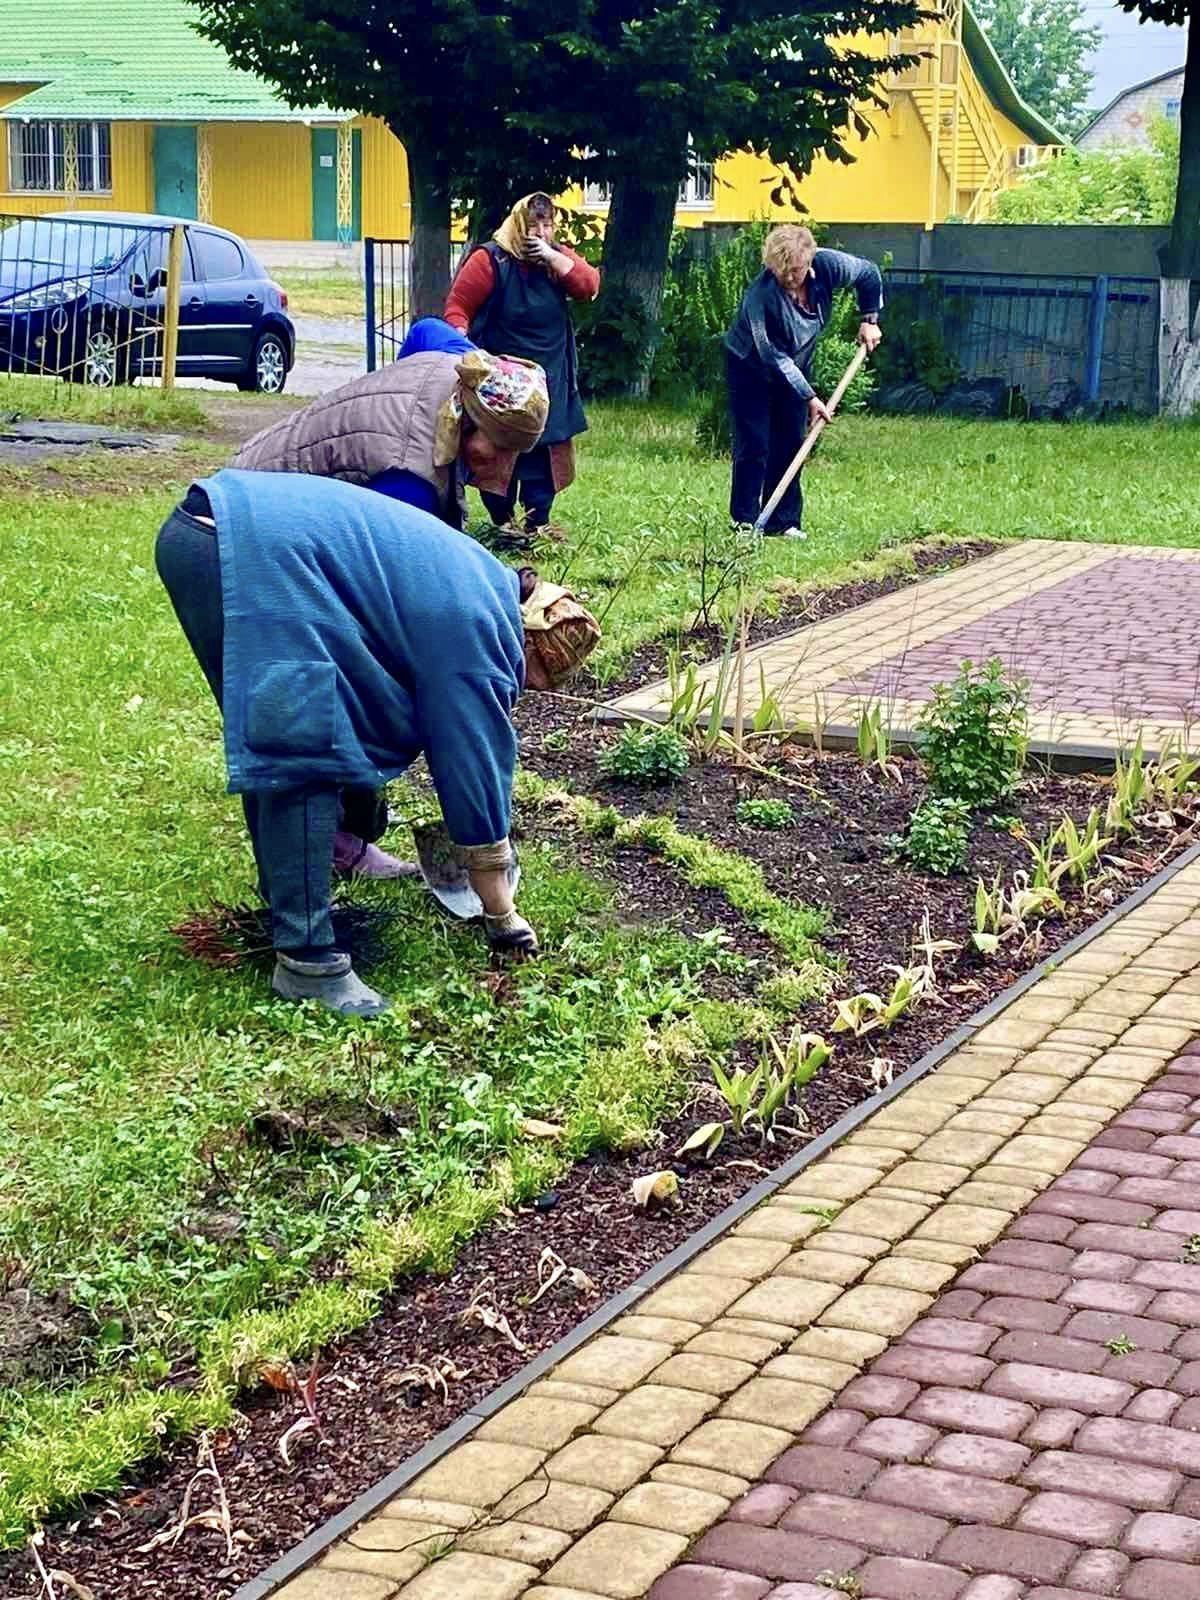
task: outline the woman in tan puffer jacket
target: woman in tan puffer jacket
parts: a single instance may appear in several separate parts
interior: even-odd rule
[[[230,464],[241,470],[308,473],[365,486],[423,510],[457,528],[462,526],[465,482],[489,492],[495,484],[506,485],[518,455],[538,444],[549,407],[542,370],[526,362],[518,397],[496,375],[510,368],[509,358],[491,358],[441,319],[429,318],[414,323],[396,361],[328,393],[250,438]]]

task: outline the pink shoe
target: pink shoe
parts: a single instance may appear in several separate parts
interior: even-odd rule
[[[372,843],[366,843],[353,834],[337,831],[334,843],[334,874],[340,877],[362,877],[385,880],[419,876],[419,868],[413,863],[405,862],[387,853]]]

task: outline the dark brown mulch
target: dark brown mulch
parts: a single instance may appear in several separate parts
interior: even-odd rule
[[[681,1167],[683,1208],[652,1216],[637,1210],[630,1193],[632,1178],[674,1162],[673,1152],[691,1128],[721,1111],[699,1080],[693,1103],[664,1129],[661,1148],[625,1157],[596,1156],[575,1166],[555,1191],[493,1226],[465,1248],[451,1275],[412,1281],[390,1295],[377,1318],[322,1356],[317,1401],[322,1433],[297,1439],[290,1469],[278,1454],[279,1440],[299,1413],[295,1401],[266,1389],[245,1398],[238,1427],[213,1442],[239,1541],[231,1564],[218,1533],[193,1528],[172,1549],[138,1550],[175,1521],[195,1465],[195,1445],[174,1445],[125,1492],[89,1503],[77,1523],[54,1522],[46,1531],[44,1563],[70,1573],[100,1600],[220,1600],[376,1481],[688,1236],[780,1161],[871,1093],[871,1061],[878,1051],[900,1073],[1037,959],[1049,954],[1106,908],[1076,901],[1066,919],[1048,927],[1042,951],[984,966],[964,951],[943,960],[942,1004],[924,1007],[881,1039],[839,1042],[834,1061],[806,1092],[807,1133],[783,1136],[775,1147],[727,1139],[710,1168]],[[1025,866],[1027,847],[1002,827],[976,826],[968,874],[944,881],[917,876],[895,861],[887,838],[901,829],[920,793],[918,768],[908,761],[901,784],[870,777],[852,757],[824,757],[796,749],[771,756],[794,785],[713,762],[667,790],[637,793],[602,779],[595,757],[615,735],[559,701],[533,715],[533,699],[521,718],[523,758],[530,768],[570,782],[625,812],[667,811],[685,828],[755,858],[775,892],[831,911],[826,940],[846,968],[838,993],[887,986],[887,963],[904,964],[921,907],[928,904],[933,934],[966,944],[975,875]],[[709,974],[709,993],[750,999],[755,981],[780,965],[779,953],[715,892],[693,890],[651,856],[581,835],[559,816],[524,814],[525,831],[567,844],[573,859],[612,884],[617,917],[673,924],[691,935],[722,927],[732,948],[755,963],[749,975]],[[1065,809],[1080,817],[1103,795],[1095,779],[1032,777],[1003,809],[1036,837]],[[740,826],[733,809],[744,794],[788,798],[794,809],[794,826],[774,834]],[[459,1317],[481,1285],[487,1283],[522,1346],[460,1327]],[[593,1291],[560,1287],[530,1308],[546,1247],[590,1275]],[[1137,842],[1123,853],[1143,860],[1114,886],[1122,895],[1186,839]],[[0,1557],[0,1596],[29,1596],[43,1591],[26,1556]],[[425,1388],[407,1369],[449,1363],[448,1396]],[[832,1009],[821,1002],[797,1020],[827,1033]],[[546,753],[541,742],[551,727],[568,731],[567,749]]]

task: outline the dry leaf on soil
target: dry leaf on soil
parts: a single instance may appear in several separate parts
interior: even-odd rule
[[[524,1353],[526,1348],[513,1332],[507,1318],[495,1304],[490,1281],[485,1281],[475,1292],[471,1301],[460,1316],[459,1321],[461,1327],[467,1330],[478,1328],[498,1333],[519,1352]]]
[[[640,1177],[633,1182],[631,1190],[634,1201],[641,1209],[649,1209],[653,1203],[666,1204],[677,1208],[681,1203],[679,1192],[679,1179],[675,1173],[665,1170]]]
[[[548,1247],[541,1254],[538,1264],[539,1289],[528,1303],[530,1307],[537,1304],[551,1289],[565,1277],[580,1292],[595,1292],[596,1284],[582,1269],[568,1265],[555,1251]]]

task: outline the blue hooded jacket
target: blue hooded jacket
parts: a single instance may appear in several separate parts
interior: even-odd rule
[[[224,736],[230,793],[281,790],[315,782],[378,788],[425,755],[450,836],[461,846],[492,844],[508,837],[517,747],[511,714],[525,677],[518,576],[471,539],[423,512],[345,482],[306,475],[225,470],[202,482],[217,527],[224,611]]]

